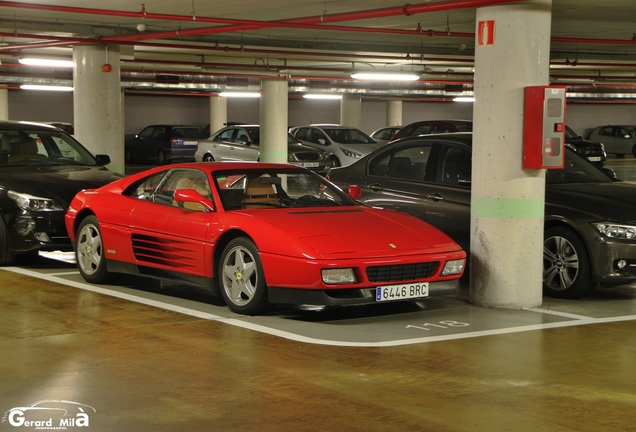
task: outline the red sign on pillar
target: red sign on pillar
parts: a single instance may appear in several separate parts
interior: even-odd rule
[[[494,40],[495,20],[487,20],[485,21],[479,21],[478,26],[478,33],[477,35],[478,45],[485,46],[494,45]]]

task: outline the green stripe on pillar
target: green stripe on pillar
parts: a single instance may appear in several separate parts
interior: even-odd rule
[[[517,199],[495,198],[477,198],[473,197],[471,201],[471,212],[473,216],[486,218],[515,219],[527,219],[542,218],[544,214],[545,203],[544,199]]]

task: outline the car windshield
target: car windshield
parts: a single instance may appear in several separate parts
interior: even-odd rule
[[[546,175],[546,184],[552,184],[579,183],[608,182],[613,181],[606,173],[572,151],[567,150],[565,155],[564,168],[560,169],[548,169]]]
[[[295,208],[337,206],[352,206],[359,205],[339,189],[320,176],[308,170],[289,168],[273,169],[227,170],[214,172],[213,176],[225,210],[232,210],[264,208]]]
[[[0,167],[23,165],[83,165],[95,166],[99,163],[82,145],[73,138],[61,131],[53,129],[49,130],[34,130],[24,129],[22,130],[0,130]]]
[[[376,143],[372,138],[360,131],[354,128],[323,128],[324,132],[335,142],[345,144],[374,144]]]

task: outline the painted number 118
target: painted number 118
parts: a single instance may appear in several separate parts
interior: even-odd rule
[[[444,329],[460,327],[466,327],[471,325],[467,323],[449,320],[444,320],[446,321],[441,321],[437,323],[426,323],[422,325],[418,326],[412,325],[407,325],[406,328],[409,328],[429,331],[433,329]]]

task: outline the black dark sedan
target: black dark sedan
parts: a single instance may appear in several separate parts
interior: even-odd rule
[[[132,136],[128,136],[125,142],[125,159],[127,163],[134,162],[148,162],[160,165],[179,159],[192,161],[199,140],[204,138],[202,131],[197,126],[181,125],[172,125],[160,124],[146,126],[140,133]]]
[[[73,251],[64,223],[64,215],[72,198],[82,189],[99,187],[121,177],[105,168],[110,161],[107,155],[94,156],[70,135],[56,127],[33,123],[0,121],[0,265],[11,264],[16,255],[36,253],[40,250],[51,250]]]
[[[594,164],[600,167],[605,165],[607,158],[606,152],[603,143],[587,140],[578,134],[568,126],[566,126],[565,139],[566,145],[579,154],[587,159]]]
[[[636,282],[636,184],[615,181],[604,172],[567,148],[564,168],[548,170],[546,176],[543,286],[546,294],[558,297],[573,298],[584,296],[596,285],[618,285]],[[347,167],[330,169],[328,177],[344,190],[351,185],[357,185],[362,193],[357,200],[376,206],[395,209],[412,214],[430,223],[448,234],[467,251],[470,245],[470,203],[472,134],[442,134],[414,137],[394,142],[372,153]]]

